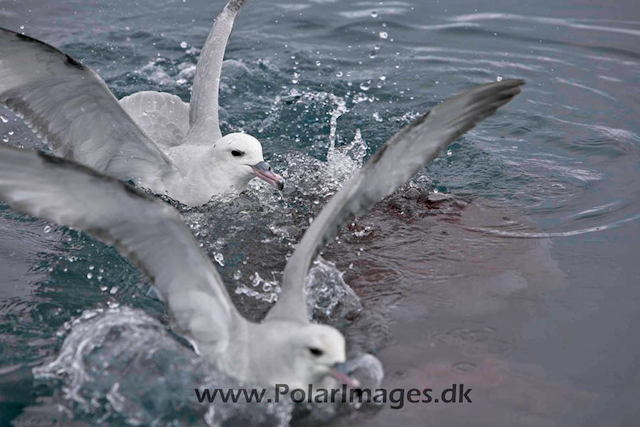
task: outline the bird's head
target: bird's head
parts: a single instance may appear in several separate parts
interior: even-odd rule
[[[282,335],[284,340],[281,344],[282,356],[281,365],[284,370],[283,382],[291,388],[306,388],[311,384],[316,390],[320,388],[329,389],[334,388],[344,383],[351,387],[358,387],[358,381],[348,376],[345,370],[346,355],[345,348],[345,339],[339,331],[328,325],[308,324]]]
[[[213,155],[215,159],[215,165],[220,168],[228,180],[234,183],[238,183],[235,189],[239,191],[243,190],[251,179],[257,177],[265,181],[278,190],[282,190],[284,186],[284,179],[273,171],[270,165],[264,161],[261,143],[255,138],[247,134],[241,133],[232,133],[225,136],[215,143],[213,150]]]

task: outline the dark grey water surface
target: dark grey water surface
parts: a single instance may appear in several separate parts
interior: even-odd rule
[[[320,271],[330,272],[330,286],[340,286],[339,270],[362,304],[320,290],[312,295],[327,298],[329,309],[316,301],[317,317],[338,325],[348,337],[351,352],[370,351],[382,360],[386,373],[384,388],[445,388],[456,382],[472,388],[472,404],[408,404],[402,409],[381,408],[341,409],[338,415],[315,416],[317,422],[337,425],[636,426],[640,391],[640,269],[638,265],[640,202],[640,90],[640,7],[636,1],[422,1],[254,0],[241,12],[228,48],[221,90],[225,131],[242,129],[261,138],[267,159],[286,174],[290,184],[282,196],[257,183],[237,201],[219,200],[202,209],[181,209],[211,258],[216,257],[234,298],[248,318],[259,319],[273,298],[285,259],[311,217],[361,161],[420,113],[461,90],[501,78],[524,78],[528,83],[520,97],[455,144],[409,185],[359,219],[326,250]],[[232,384],[229,380],[209,375],[189,349],[166,330],[167,312],[138,272],[112,249],[86,236],[23,216],[0,204],[0,424],[133,423],[142,424],[236,422],[243,413],[252,424],[288,423],[292,408],[209,408],[193,403],[193,384]],[[85,1],[0,0],[0,26],[48,41],[98,71],[118,97],[142,90],[166,90],[188,100],[197,53],[224,1],[189,0]],[[5,143],[32,148],[41,147],[35,136],[11,112],[1,110],[0,135]],[[303,424],[307,418],[296,411],[291,423]],[[333,139],[339,150],[326,155]]]

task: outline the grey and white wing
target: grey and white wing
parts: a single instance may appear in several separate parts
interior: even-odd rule
[[[404,128],[391,138],[331,199],[306,231],[284,270],[281,296],[268,314],[267,319],[285,318],[305,321],[307,317],[305,298],[305,278],[312,261],[327,241],[333,238],[343,224],[354,215],[369,208],[404,184],[423,167],[437,156],[441,150],[516,96],[524,82],[520,80],[505,80],[500,82],[480,86],[449,99]]]
[[[182,101],[180,97],[167,93],[152,91],[142,91],[127,96],[119,100],[121,106],[152,141],[160,147],[173,147],[181,144],[189,128],[189,104]]]
[[[190,337],[202,348],[217,350],[225,347],[234,328],[244,321],[233,305],[218,273],[176,211],[168,205],[138,192],[129,185],[100,174],[86,167],[66,160],[29,150],[22,150],[12,147],[0,146],[0,200],[10,204],[16,210],[85,232],[105,242],[115,245],[118,250],[151,279],[164,301],[168,304],[171,315],[180,332]]]
[[[229,0],[223,10],[216,18],[198,59],[190,104],[190,126],[200,128],[196,134],[202,134],[204,128],[211,137],[212,142],[222,137],[219,127],[219,91],[222,63],[228,40],[231,33],[236,16],[247,0]]]
[[[130,180],[143,176],[157,176],[174,170],[171,162],[131,119],[119,104],[102,79],[94,72],[71,57],[51,46],[27,36],[0,28],[0,102],[20,116],[57,155],[83,164],[117,179]]]

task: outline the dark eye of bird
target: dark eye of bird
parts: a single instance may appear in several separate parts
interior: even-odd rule
[[[244,155],[244,152],[242,151],[236,150],[232,150],[231,153],[234,157],[240,157]]]
[[[308,349],[312,355],[316,357],[319,357],[323,355],[323,351],[321,349],[312,347]]]

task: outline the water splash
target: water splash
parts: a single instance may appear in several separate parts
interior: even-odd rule
[[[337,323],[344,322],[345,319],[354,317],[356,313],[362,310],[362,305],[358,297],[355,293],[345,282],[343,278],[344,274],[336,268],[335,263],[324,260],[322,257],[318,257],[308,274],[306,283],[307,301],[307,308],[311,319],[324,323]]]
[[[243,420],[251,425],[287,426],[291,418],[293,406],[290,402],[273,403],[269,402],[258,403],[200,404],[194,396],[194,388],[235,388],[244,387],[234,379],[218,373],[205,359],[198,356],[187,346],[168,333],[165,326],[141,310],[123,307],[118,308],[86,310],[80,317],[65,324],[59,334],[67,335],[59,355],[53,360],[32,370],[36,381],[62,380],[62,396],[54,396],[54,404],[59,409],[63,408],[68,417],[78,421],[99,419],[105,424],[130,424],[135,425],[172,424],[179,420],[195,423],[204,419],[211,426]],[[273,390],[268,390],[267,397],[273,396]],[[131,380],[131,372],[135,373],[135,381]]]

